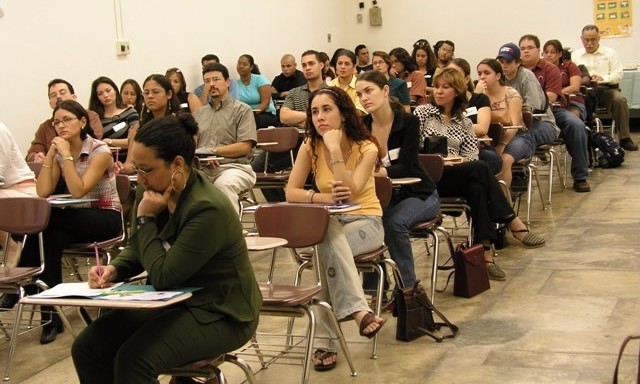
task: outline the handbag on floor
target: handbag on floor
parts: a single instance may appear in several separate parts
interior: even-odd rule
[[[394,303],[393,316],[397,318],[396,339],[403,341],[411,341],[426,335],[431,337],[437,342],[441,342],[446,339],[454,338],[459,328],[450,322],[440,311],[436,309],[429,299],[419,280],[410,288],[396,287],[394,291]],[[451,333],[443,336],[439,336],[433,333],[443,327],[450,328]],[[433,312],[439,316],[443,322],[434,322]]]
[[[475,244],[469,247],[465,242],[457,245],[453,258],[454,266],[439,266],[438,270],[454,270],[449,276],[447,280],[447,285],[441,290],[437,290],[440,292],[444,291],[447,287],[452,273],[454,278],[454,287],[453,294],[460,297],[471,298],[491,288],[490,285],[484,258],[484,248],[482,244]]]
[[[634,336],[627,336],[622,344],[618,355],[614,373],[613,380],[613,384],[618,384],[619,365],[625,349],[630,340],[640,340],[640,335],[636,335]],[[637,373],[636,382],[640,384],[640,352],[639,350],[638,359],[638,365],[635,370]]]

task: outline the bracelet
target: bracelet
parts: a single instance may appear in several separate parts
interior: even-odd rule
[[[340,163],[344,163],[344,160],[342,159],[332,159],[331,161],[330,159],[330,164],[333,165]]]
[[[151,223],[156,221],[156,218],[153,216],[140,216],[136,218],[136,222],[137,226],[138,229],[147,223]]]
[[[316,193],[316,191],[313,191],[310,197],[310,203],[314,203],[313,200],[313,198]]]
[[[42,167],[47,168],[52,168],[52,166],[50,165],[44,164],[43,162]]]
[[[71,156],[67,156],[69,157],[64,157],[63,160],[68,160],[73,162],[74,160],[75,159]]]
[[[310,190],[306,190],[305,201],[306,203],[310,203],[311,196],[313,191],[312,189],[308,189]]]

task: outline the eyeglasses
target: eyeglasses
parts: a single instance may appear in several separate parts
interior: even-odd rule
[[[61,120],[55,120],[52,122],[52,126],[55,128],[59,127],[62,124],[66,125],[75,120],[79,120],[78,119],[77,117],[65,117]]]
[[[134,171],[134,172],[147,178],[151,172],[152,173],[155,170],[161,167],[163,165],[148,169],[143,169],[139,168],[136,164],[132,163],[131,166]],[[170,162],[164,162],[163,166],[164,165],[166,165]]]
[[[223,81],[225,79],[218,77],[213,77],[211,78],[204,78],[203,80],[205,84],[207,84],[215,82]]]
[[[419,40],[412,46],[415,48],[422,48],[426,47],[430,45],[428,41],[426,40]]]

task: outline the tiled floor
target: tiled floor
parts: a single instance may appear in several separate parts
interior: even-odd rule
[[[369,359],[371,342],[359,337],[352,322],[344,324],[358,372],[357,377],[350,377],[345,359],[341,358],[333,372],[311,372],[311,382],[316,383],[597,383],[610,382],[619,345],[626,334],[639,333],[640,293],[639,223],[640,219],[640,154],[631,152],[621,168],[609,170],[593,170],[590,179],[593,192],[579,195],[570,189],[553,193],[553,205],[543,212],[537,204],[532,210],[532,229],[547,236],[547,247],[531,250],[513,245],[499,252],[498,262],[508,273],[506,282],[492,282],[491,290],[471,299],[452,297],[451,287],[436,297],[437,305],[461,330],[457,339],[438,344],[426,337],[409,343],[395,341],[395,320],[386,312],[389,321],[381,332],[378,360]],[[12,373],[12,383],[77,383],[69,354],[70,336],[67,331],[54,343],[44,346],[38,344],[38,333],[20,337]],[[259,383],[299,383],[300,366],[273,365],[257,374]],[[424,246],[416,242],[415,249],[417,269],[422,280],[428,281],[431,260],[424,251]],[[242,382],[240,371],[234,366],[223,364],[222,368],[232,384]],[[266,276],[265,266],[268,258],[263,255],[253,255],[258,276]],[[631,370],[634,362],[630,355],[624,361],[625,382],[633,382]],[[292,264],[284,255],[278,259],[287,266],[279,270],[283,279],[288,279]],[[263,318],[264,327],[272,329],[282,325],[282,321]],[[5,356],[8,343],[4,343],[0,352]],[[76,314],[70,309],[69,314],[79,324]]]

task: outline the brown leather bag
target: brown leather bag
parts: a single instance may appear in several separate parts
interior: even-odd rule
[[[452,274],[454,275],[454,287],[453,294],[460,297],[471,298],[491,288],[490,285],[484,258],[484,248],[482,244],[475,244],[469,248],[465,242],[457,245],[453,258],[454,266],[439,266],[438,269],[443,270],[447,270],[456,269],[449,276],[447,280],[447,284],[440,292],[444,291],[447,287]]]
[[[468,248],[465,243],[457,245],[454,260],[455,271],[454,282],[454,295],[467,298],[473,297],[489,289],[490,285],[484,258],[484,249],[482,244],[476,244]]]

